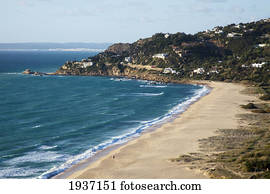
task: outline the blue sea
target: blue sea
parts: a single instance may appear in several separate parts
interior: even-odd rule
[[[121,144],[133,138],[137,137],[152,126],[169,120],[176,115],[186,110],[188,106],[210,91],[206,87],[197,85],[164,84],[156,82],[121,78],[80,76],[37,76],[20,74],[24,69],[28,68],[34,71],[49,72],[55,71],[68,60],[80,60],[98,54],[89,52],[32,51],[0,51],[0,178],[49,178],[62,172],[73,165],[83,160],[93,156],[99,151],[116,144]]]

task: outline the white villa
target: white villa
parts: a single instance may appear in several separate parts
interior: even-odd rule
[[[125,59],[125,62],[130,63],[131,61],[131,57],[125,57],[124,61]]]
[[[193,69],[193,73],[199,74],[203,74],[205,72],[204,68],[199,68],[194,70]]]
[[[215,31],[216,34],[220,34],[224,32],[221,30]]]
[[[219,27],[215,27],[215,29],[214,27],[212,31],[216,34],[220,34],[223,33],[223,29],[222,31]]]
[[[87,61],[84,60],[84,62],[75,62],[74,64],[80,65],[81,68],[86,68],[93,65],[93,62],[89,61],[91,62]]]
[[[173,74],[178,73],[176,71],[171,68],[165,68],[163,71],[164,74],[168,74],[169,73]]]
[[[227,37],[230,38],[242,36],[242,34],[233,32],[232,33],[228,33]]]
[[[267,44],[257,44],[259,45],[257,46],[262,48],[268,46]]]
[[[255,63],[250,65],[254,68],[262,68],[262,66],[266,63],[264,62],[260,63]]]
[[[83,68],[85,68],[93,65],[93,62],[83,62],[82,65]]]
[[[164,60],[168,55],[169,54],[164,53],[161,53],[153,55],[153,58],[159,58]]]
[[[240,29],[241,26],[238,24],[239,25],[235,25],[234,28]]]
[[[166,39],[171,35],[167,33],[167,34],[164,35],[164,36]]]

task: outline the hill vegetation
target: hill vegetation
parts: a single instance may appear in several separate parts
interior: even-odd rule
[[[241,23],[237,25],[233,24],[223,27],[219,26],[212,29],[194,34],[194,35],[182,33],[170,34],[158,33],[149,38],[139,40],[131,44],[118,43],[111,46],[103,52],[93,57],[89,57],[89,61],[93,62],[91,66],[82,68],[79,64],[75,65],[73,61],[66,64],[66,69],[60,68],[58,73],[82,75],[92,74],[99,75],[113,75],[113,71],[109,71],[114,68],[120,70],[116,76],[130,76],[123,71],[130,66],[127,64],[138,65],[142,65],[160,68],[170,68],[174,70],[174,73],[152,72],[147,73],[168,77],[175,80],[190,79],[198,79],[224,81],[245,81],[255,83],[264,86],[270,86],[270,19],[260,20],[260,21],[243,24]],[[164,54],[165,58],[159,57],[155,57],[156,54]],[[200,67],[202,71],[195,71]]]
[[[88,64],[81,64],[84,62],[70,61],[63,65],[57,72],[58,74],[85,75],[116,76],[124,76],[142,79],[157,80],[167,82],[171,81],[175,82],[192,79],[199,80],[210,80],[232,82],[240,82],[256,84],[262,88],[264,94],[261,98],[265,100],[270,100],[270,19],[265,19],[255,22],[248,23],[232,24],[224,27],[220,26],[193,35],[182,33],[170,34],[158,33],[149,38],[139,40],[131,44],[127,43],[119,43],[112,45],[105,51],[85,60]],[[148,67],[143,70],[142,66]]]

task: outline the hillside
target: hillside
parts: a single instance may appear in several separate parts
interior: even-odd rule
[[[219,26],[207,31],[199,32],[193,35],[182,33],[170,34],[158,33],[149,38],[139,40],[131,44],[125,43],[118,43],[111,46],[103,52],[80,62],[76,61],[71,61],[64,64],[57,72],[58,74],[77,75],[124,76],[145,79],[165,81],[174,81],[190,79],[218,80],[219,81],[245,81],[255,83],[262,85],[270,85],[270,19],[265,19],[256,22],[235,24],[228,25],[223,27]]]

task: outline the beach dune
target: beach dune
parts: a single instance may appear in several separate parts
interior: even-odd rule
[[[157,129],[151,132],[143,134],[142,136],[127,143],[114,150],[90,164],[85,168],[73,172],[68,178],[157,178],[183,178],[187,179],[192,178],[209,178],[203,172],[187,169],[176,162],[171,162],[170,159],[178,157],[180,155],[195,152],[199,152],[199,144],[198,140],[204,138],[215,135],[216,130],[224,128],[235,128],[239,125],[239,121],[236,115],[244,112],[239,105],[244,104],[253,99],[254,97],[239,93],[245,87],[238,84],[215,82],[206,82],[212,89],[211,93],[190,106],[183,114],[177,116],[177,118],[171,122],[166,123]]]

